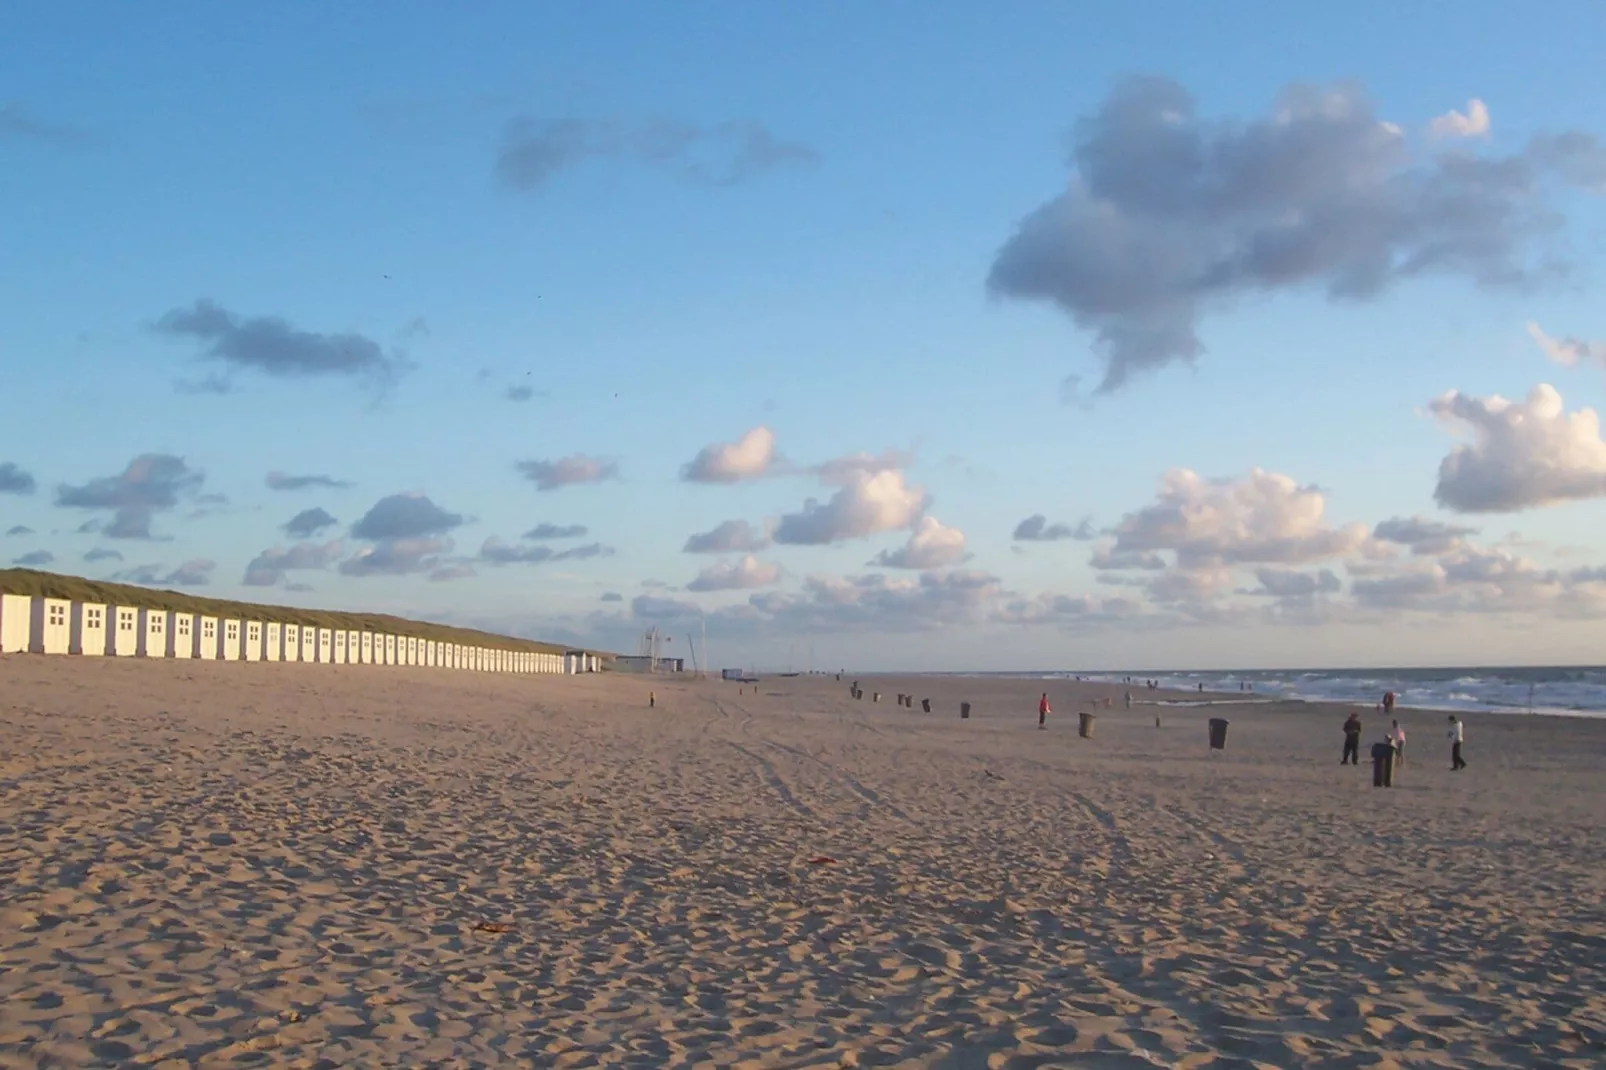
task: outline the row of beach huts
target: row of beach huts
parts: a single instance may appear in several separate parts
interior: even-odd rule
[[[5,593],[0,596],[0,653],[12,653],[247,661],[421,666],[496,672],[570,674],[601,671],[599,656],[585,651],[548,652],[477,645],[370,631],[300,625],[275,621],[223,618],[155,608],[107,605]]]

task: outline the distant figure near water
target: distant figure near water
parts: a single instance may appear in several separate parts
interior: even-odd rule
[[[1452,771],[1460,771],[1468,766],[1462,756],[1462,749],[1464,741],[1464,723],[1452,713],[1449,717],[1449,727],[1448,736],[1452,745]]]
[[[1051,711],[1048,697],[1046,693],[1043,693],[1040,700],[1039,707],[1039,729],[1044,729],[1046,726],[1046,717]]]
[[[1396,694],[1391,690],[1383,694],[1383,715],[1392,717],[1396,700]]]

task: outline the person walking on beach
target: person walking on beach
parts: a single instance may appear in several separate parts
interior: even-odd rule
[[[1345,738],[1343,754],[1341,764],[1359,765],[1359,748],[1362,731],[1362,723],[1357,713],[1352,712],[1344,723],[1343,728]]]
[[[1448,736],[1452,745],[1452,771],[1459,771],[1467,767],[1467,763],[1463,760],[1462,751],[1464,740],[1464,723],[1453,714],[1448,717],[1449,727]]]
[[[1397,765],[1403,765],[1406,735],[1398,720],[1394,720],[1390,734],[1390,741],[1395,749],[1395,760]]]
[[[1039,729],[1046,729],[1046,716],[1051,712],[1049,700],[1047,694],[1043,693],[1040,700],[1039,707]]]
[[[1396,697],[1394,692],[1390,690],[1383,695],[1383,711],[1386,716],[1392,717]]]

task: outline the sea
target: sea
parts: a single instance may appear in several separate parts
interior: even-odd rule
[[[1157,680],[1161,688],[1196,692],[1202,683],[1205,693],[1199,700],[1172,700],[1172,704],[1198,705],[1225,702],[1290,700],[1377,705],[1385,692],[1392,690],[1400,707],[1437,711],[1606,717],[1606,666],[1563,667],[1498,667],[1217,671],[1059,672],[1040,674],[1045,678],[1076,678],[1104,682]],[[1145,697],[1135,690],[1134,699]]]

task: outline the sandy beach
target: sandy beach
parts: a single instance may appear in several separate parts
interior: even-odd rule
[[[1342,710],[1284,705],[1122,709],[1119,687],[1055,683],[1048,730],[1036,729],[1037,682],[995,679],[861,678],[883,701],[855,701],[835,678],[770,678],[758,686],[657,678],[496,676],[417,669],[19,657],[0,661],[0,1066],[1009,1067],[1597,1067],[1606,1062],[1606,721],[1473,715],[1467,723],[1467,772],[1451,774],[1442,714],[1405,713],[1410,759],[1393,790],[1372,789],[1369,768],[1339,768]],[[1077,738],[1075,711],[1109,694],[1092,740]],[[1205,719],[1232,719],[1226,752],[1207,751]],[[900,690],[935,700],[931,715],[893,705]],[[1367,713],[1367,746],[1384,726]]]

